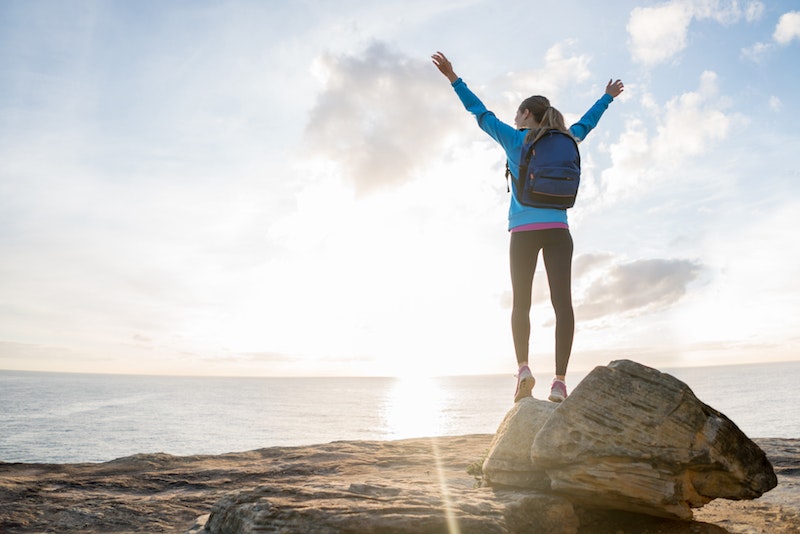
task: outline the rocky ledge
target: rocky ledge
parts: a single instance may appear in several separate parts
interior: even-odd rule
[[[0,533],[62,532],[110,533],[119,532],[233,533],[240,532],[574,532],[582,534],[627,533],[755,533],[800,534],[800,439],[747,439],[725,417],[699,401],[671,377],[637,365],[615,362],[599,371],[601,381],[585,380],[560,407],[527,398],[513,407],[496,436],[487,434],[389,441],[337,442],[305,447],[279,447],[213,456],[138,455],[100,464],[0,464]],[[610,410],[575,409],[589,396],[599,408],[606,402],[602,388],[617,387],[617,373],[639,375],[640,384],[612,397],[623,405],[615,418]],[[530,413],[550,412],[539,424],[540,429],[561,419],[573,428],[563,435],[529,431]],[[672,409],[665,409],[659,388],[671,393]],[[690,454],[676,444],[691,435]],[[504,474],[527,472],[517,479],[503,479]],[[621,418],[630,423],[630,429],[611,422]],[[592,501],[593,487],[604,497]],[[619,480],[610,493],[608,478]],[[561,448],[566,455],[554,455],[552,447]],[[672,447],[653,446],[668,439]],[[635,433],[645,419],[650,425]],[[770,473],[778,484],[773,490]]]

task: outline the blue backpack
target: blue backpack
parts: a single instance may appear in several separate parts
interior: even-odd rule
[[[534,143],[527,143],[522,146],[518,177],[515,184],[517,198],[520,203],[527,206],[542,208],[567,209],[574,205],[580,182],[580,156],[576,140],[568,133],[557,130],[550,130]]]

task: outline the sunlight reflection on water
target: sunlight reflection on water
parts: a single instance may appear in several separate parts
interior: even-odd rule
[[[437,378],[421,377],[402,377],[395,380],[387,395],[387,400],[383,415],[388,436],[392,439],[439,435],[443,432],[442,423],[442,417],[446,403],[446,396]]]

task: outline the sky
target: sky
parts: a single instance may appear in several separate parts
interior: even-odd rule
[[[460,0],[82,1],[4,0],[0,2],[0,369],[78,372],[253,376],[422,376],[516,372],[511,338],[506,186],[503,151],[481,131],[429,57],[442,50],[468,85],[499,118],[511,124],[520,100],[542,93],[573,123],[602,95],[608,79],[622,79],[626,87],[581,146],[583,173],[578,202],[568,213],[575,246],[572,283],[577,328],[570,369],[585,370],[625,357],[657,368],[800,360],[800,163],[800,133],[795,128],[800,111],[800,3],[793,1],[670,0],[666,1],[546,2]],[[534,284],[530,364],[537,371],[553,371],[553,315],[541,260]]]

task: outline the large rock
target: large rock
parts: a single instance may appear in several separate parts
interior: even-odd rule
[[[546,471],[552,491],[568,497],[572,502],[590,506],[626,510],[660,516],[691,519],[693,508],[700,507],[716,498],[738,499],[754,499],[777,485],[776,475],[764,452],[724,415],[698,400],[686,384],[669,375],[631,361],[621,360],[593,370],[547,420],[534,439],[531,454],[532,468]],[[529,465],[521,462],[520,469],[531,469]]]
[[[530,457],[531,448],[538,431],[550,417],[557,406],[556,404],[528,397],[517,402],[502,421],[493,440],[482,468],[485,482],[493,486],[507,486],[534,489],[548,489],[550,484],[543,469],[534,467]]]

